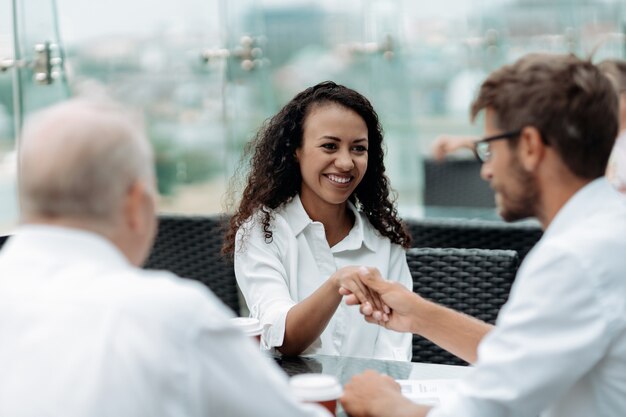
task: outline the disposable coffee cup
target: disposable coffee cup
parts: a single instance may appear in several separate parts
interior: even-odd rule
[[[230,321],[233,325],[241,330],[248,336],[254,339],[258,343],[260,344],[261,336],[263,329],[258,319],[254,318],[240,317],[230,319]]]
[[[331,375],[323,374],[302,374],[291,377],[290,384],[292,390],[294,394],[300,401],[310,403],[317,403],[329,410],[334,415],[336,414],[337,402],[343,393],[342,388],[337,378]]]

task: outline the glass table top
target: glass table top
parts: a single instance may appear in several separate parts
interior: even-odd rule
[[[272,359],[290,376],[305,373],[315,373],[330,374],[337,377],[343,387],[353,376],[361,373],[368,369],[374,370],[380,373],[386,374],[396,379],[410,379],[414,380],[437,379],[457,379],[462,377],[473,368],[466,366],[458,366],[382,360],[338,356],[316,355],[302,357],[286,357],[275,354]],[[340,406],[336,416],[346,416]]]

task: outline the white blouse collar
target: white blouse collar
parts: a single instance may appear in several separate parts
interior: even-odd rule
[[[377,247],[377,242],[376,231],[363,214],[348,200],[348,207],[354,213],[355,223],[348,235],[331,249],[334,252],[359,249],[364,243],[369,250],[375,251]],[[303,232],[305,228],[314,223],[315,223],[308,215],[303,206],[299,195],[295,195],[292,200],[284,204],[282,211],[285,218],[296,236]],[[367,225],[363,224],[367,221]]]

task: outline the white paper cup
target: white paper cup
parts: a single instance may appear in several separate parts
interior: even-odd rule
[[[263,329],[258,319],[254,318],[240,317],[230,319],[231,324],[243,331],[247,335],[255,339],[259,344],[261,337],[262,331]]]
[[[331,375],[315,373],[309,374],[302,374],[291,377],[290,382],[290,386],[295,396],[302,402],[317,403],[323,406],[335,415],[337,406],[337,402],[343,392],[342,388],[337,378]]]

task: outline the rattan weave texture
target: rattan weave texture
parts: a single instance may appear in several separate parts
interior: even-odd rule
[[[405,221],[412,237],[412,247],[450,248],[469,248],[515,250],[522,260],[541,237],[543,233],[539,225],[528,223],[508,223],[492,221],[457,219],[433,218],[429,219],[409,219]]]
[[[223,228],[226,218],[222,216],[204,216],[200,217],[167,215],[160,215],[159,220],[159,230],[151,253],[144,267],[148,269],[161,269],[170,271],[181,277],[197,280],[209,287],[215,295],[219,298],[238,315],[240,311],[237,286],[232,262],[220,253],[223,240]]]
[[[500,309],[507,299],[519,264],[519,259],[515,251],[503,250],[463,249],[456,248],[414,248],[407,251],[407,260],[413,280],[413,290],[425,298],[493,324]],[[422,337],[415,335],[413,339],[413,362],[420,362],[459,365],[468,364]]]

